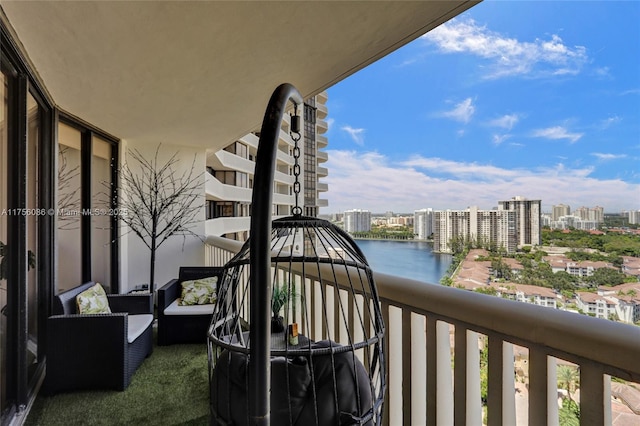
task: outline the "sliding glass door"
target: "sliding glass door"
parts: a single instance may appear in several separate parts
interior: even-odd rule
[[[8,283],[6,273],[6,257],[8,253],[7,238],[7,214],[0,214],[0,412],[3,418],[8,417],[8,412],[12,407],[8,393],[8,330]],[[8,98],[9,94],[8,85],[9,79],[3,71],[0,75],[0,212],[7,212],[7,199],[8,137]]]

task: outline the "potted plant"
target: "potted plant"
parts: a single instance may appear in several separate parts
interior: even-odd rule
[[[285,328],[283,316],[281,314],[282,309],[288,306],[291,301],[295,298],[295,292],[288,284],[277,284],[273,286],[271,302],[272,311],[271,328],[271,332],[276,333],[283,332]]]

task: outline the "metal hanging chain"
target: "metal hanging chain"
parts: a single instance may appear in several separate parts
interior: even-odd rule
[[[302,215],[302,209],[299,204],[299,196],[301,187],[299,179],[301,171],[299,162],[300,158],[300,148],[298,143],[301,138],[300,125],[300,117],[298,113],[297,103],[294,107],[294,114],[291,118],[291,126],[290,135],[294,143],[293,154],[294,160],[293,172],[295,180],[293,186],[293,190],[295,197],[295,205],[292,211],[293,215],[298,216]]]

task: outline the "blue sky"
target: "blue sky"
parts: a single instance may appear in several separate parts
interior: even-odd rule
[[[356,208],[379,212],[409,213],[421,208],[462,209],[474,205],[487,210],[515,196],[542,200],[543,212],[555,204],[568,204],[572,208],[601,206],[611,213],[640,208],[640,1],[490,1],[484,2],[328,89],[328,178],[329,191],[322,196],[330,202],[320,213],[333,213]]]

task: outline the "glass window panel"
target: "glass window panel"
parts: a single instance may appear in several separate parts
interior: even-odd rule
[[[8,137],[7,133],[8,119],[8,80],[4,74],[0,73],[0,211],[8,208],[7,203],[7,170],[8,164],[7,157]],[[4,314],[7,304],[7,281],[4,275],[4,268],[0,268],[0,308],[3,312],[0,315],[0,413],[4,412],[8,405],[6,388],[7,382],[7,361],[6,357],[7,349],[7,318]],[[4,245],[7,241],[7,215],[0,215],[0,261],[4,267],[4,257],[7,253]]]
[[[111,199],[112,187],[111,170],[112,144],[98,137],[94,137],[92,143],[91,183],[92,191],[91,240],[92,244],[91,259],[92,267],[91,272],[93,281],[101,283],[109,293],[112,289],[110,269],[111,261],[111,222],[112,206]]]
[[[81,183],[81,132],[74,128],[63,123],[59,123],[58,128],[59,141],[58,152],[58,173],[57,204],[58,213],[57,218],[57,237],[58,243],[57,270],[57,291],[61,292],[82,284],[81,258],[82,260],[81,243],[80,209],[81,205],[80,193]]]
[[[27,232],[27,327],[27,372],[29,381],[35,373],[38,360],[38,279],[36,266],[38,249],[38,214],[39,210],[38,197],[38,167],[40,124],[39,107],[35,99],[29,94],[27,98],[27,119],[28,123],[27,134],[27,187],[26,202],[27,214],[26,218]]]

